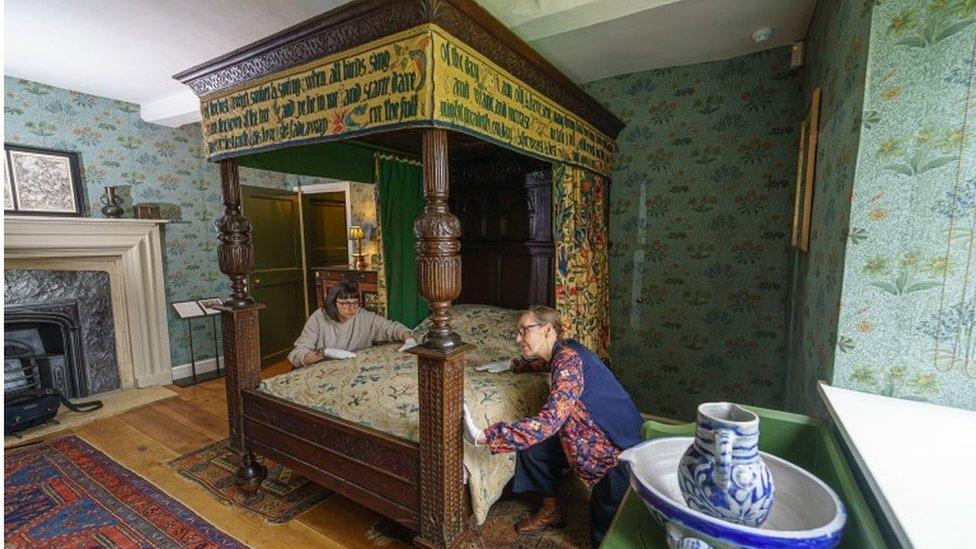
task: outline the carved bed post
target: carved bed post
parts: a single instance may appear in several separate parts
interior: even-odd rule
[[[242,456],[242,464],[237,472],[237,483],[246,494],[255,494],[266,472],[246,445],[244,439],[242,390],[256,388],[260,382],[260,357],[258,311],[263,306],[255,302],[246,289],[245,280],[254,263],[250,223],[241,210],[241,192],[236,159],[220,160],[220,166],[224,213],[215,223],[219,233],[218,260],[220,270],[231,280],[231,293],[220,308],[221,312],[223,348],[226,372],[225,378],[230,436],[229,446]]]
[[[463,537],[467,522],[464,487],[462,481],[463,441],[461,435],[463,392],[463,357],[474,346],[463,344],[450,325],[450,304],[461,292],[460,223],[448,210],[448,163],[447,134],[444,129],[423,129],[423,160],[425,212],[415,220],[414,231],[417,242],[418,282],[420,294],[431,304],[433,326],[421,345],[411,350],[418,358],[420,421],[420,465],[421,531],[414,543],[424,547],[453,547]]]

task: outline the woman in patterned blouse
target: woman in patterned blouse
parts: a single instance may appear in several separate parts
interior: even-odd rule
[[[621,451],[640,442],[642,418],[626,392],[601,360],[591,351],[576,341],[563,338],[563,326],[555,310],[542,306],[533,306],[518,319],[517,340],[525,357],[482,366],[478,370],[496,372],[550,371],[550,394],[539,414],[511,423],[496,423],[483,430],[477,427],[464,406],[465,439],[472,444],[486,445],[492,453],[517,452],[515,474],[510,484],[514,493],[533,491],[542,495],[542,504],[538,512],[518,522],[514,528],[521,534],[538,532],[550,526],[560,526],[565,523],[557,501],[557,484],[564,470],[570,466],[591,490],[590,505],[590,530],[593,547],[599,546],[627,488],[628,476],[618,457]]]

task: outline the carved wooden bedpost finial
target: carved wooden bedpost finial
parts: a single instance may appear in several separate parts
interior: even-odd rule
[[[223,304],[230,307],[243,307],[254,303],[246,288],[245,281],[247,274],[251,271],[254,262],[250,223],[241,210],[241,193],[237,163],[235,159],[224,159],[220,163],[223,202],[225,209],[224,214],[214,223],[219,233],[218,260],[220,270],[231,279],[231,295]]]
[[[425,211],[414,224],[418,255],[418,284],[421,295],[429,301],[432,309],[432,327],[424,339],[424,344],[407,351],[418,356],[418,379],[420,434],[420,534],[413,542],[422,547],[455,547],[465,534],[467,521],[462,473],[463,442],[461,436],[461,424],[464,382],[464,355],[474,347],[463,343],[450,327],[450,304],[461,292],[460,223],[448,210],[448,164],[447,135],[445,129],[423,129],[423,148]]]
[[[424,339],[424,344],[429,347],[446,350],[457,347],[461,342],[460,337],[452,331],[450,324],[450,304],[461,292],[460,225],[456,217],[449,212],[447,203],[449,188],[447,132],[442,129],[431,128],[423,130],[423,162],[424,194],[426,201],[424,213],[416,219],[414,227],[418,256],[418,282],[420,294],[430,303],[432,311],[431,317],[433,326]]]
[[[247,293],[245,281],[254,264],[250,223],[241,211],[241,192],[236,159],[220,160],[221,183],[225,212],[215,224],[219,232],[218,260],[219,268],[231,280],[231,294],[220,307],[225,368],[225,383],[228,409],[229,447],[241,455],[242,463],[237,472],[237,484],[247,495],[254,495],[267,471],[257,460],[245,443],[242,389],[256,389],[260,381],[260,355],[258,311],[263,307]]]

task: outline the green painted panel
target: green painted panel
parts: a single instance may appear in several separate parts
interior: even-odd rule
[[[346,233],[346,213],[344,192],[304,195],[302,198],[307,262],[309,266],[327,266],[348,263],[348,239]]]
[[[305,298],[301,254],[300,224],[298,195],[291,191],[244,186],[242,190],[243,211],[251,222],[255,261],[254,267],[248,278],[249,291],[255,300],[265,305],[259,314],[260,343],[263,366],[281,360],[291,348],[304,323],[305,315]]]
[[[279,271],[266,271],[252,274],[249,279],[251,293],[255,300],[266,306],[259,312],[261,357],[263,365],[280,361],[291,349],[304,323],[304,303],[303,280],[299,269],[288,269]]]
[[[252,237],[255,253],[254,271],[296,267],[301,267],[301,253],[299,233],[299,205],[296,193],[282,190],[251,187],[243,187],[243,202],[244,213],[252,223]]]

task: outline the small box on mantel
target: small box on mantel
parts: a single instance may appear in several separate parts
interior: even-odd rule
[[[135,212],[135,217],[139,219],[161,219],[160,208],[159,204],[145,203],[134,204]]]

